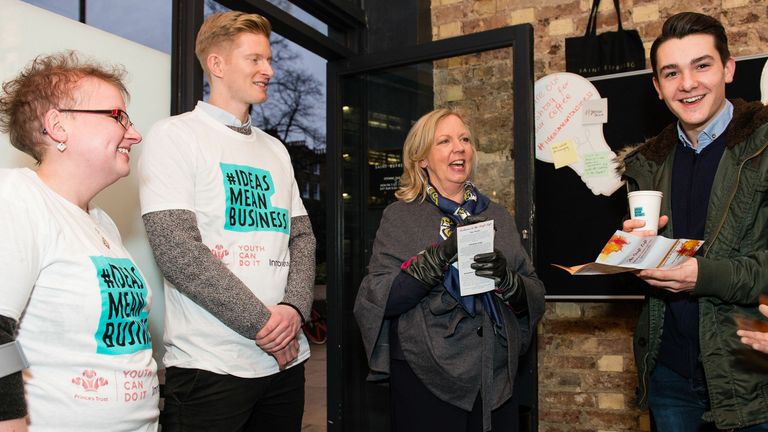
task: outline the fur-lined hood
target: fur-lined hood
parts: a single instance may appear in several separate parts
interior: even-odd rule
[[[733,117],[726,130],[727,139],[726,148],[732,148],[744,142],[746,138],[752,135],[756,129],[768,123],[768,108],[760,102],[746,102],[740,99],[730,100],[734,107]],[[617,171],[621,175],[626,171],[625,159],[638,152],[647,160],[659,164],[663,162],[678,142],[677,129],[677,120],[666,127],[656,136],[641,144],[626,147],[617,153]]]

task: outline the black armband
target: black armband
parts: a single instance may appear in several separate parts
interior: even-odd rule
[[[24,386],[22,372],[20,371],[0,378],[0,421],[22,418],[27,415],[27,409],[24,394]],[[0,315],[0,345],[11,342],[15,340],[16,321],[11,318]]]

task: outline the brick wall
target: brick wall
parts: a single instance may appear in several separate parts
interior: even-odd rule
[[[647,414],[639,411],[633,405],[636,382],[631,336],[639,311],[638,302],[602,303],[581,303],[555,302],[547,304],[545,317],[539,330],[539,431],[590,431],[649,430]]]
[[[473,178],[480,190],[487,194],[495,201],[503,204],[511,209],[514,205],[514,164],[512,163],[513,127],[510,121],[513,91],[511,49],[501,49],[434,62],[433,74],[436,107],[453,106],[461,112],[473,132],[476,144],[476,157],[478,164],[478,172],[495,173],[491,176],[483,175]]]
[[[534,27],[534,70],[537,78],[550,73],[565,70],[564,41],[566,37],[582,35],[585,30],[591,4],[590,0],[432,0],[432,13],[433,39],[439,39],[522,23],[531,23]],[[735,57],[765,52],[768,48],[768,34],[759,21],[768,15],[768,2],[762,0],[621,0],[624,27],[638,30],[645,44],[647,53],[653,40],[658,34],[664,20],[677,12],[693,10],[709,14],[721,20],[729,33],[731,50]],[[602,0],[598,17],[598,32],[616,29],[616,19],[611,0]]]
[[[645,431],[650,430],[648,416],[634,407],[636,381],[631,339],[639,308],[639,302],[611,303],[579,303],[560,302],[548,304],[544,319],[539,329],[539,431]],[[513,182],[511,129],[511,83],[495,79],[511,76],[511,64],[502,59],[503,55],[490,53],[486,55],[468,56],[435,63],[436,106],[452,105],[462,107],[478,140],[479,172],[492,172],[494,176],[478,176],[477,182],[481,190],[485,191],[512,210],[514,197],[498,191],[511,191]],[[534,27],[534,77],[565,70],[564,38],[584,34],[591,0],[432,0],[432,35],[435,40],[522,23],[531,23]],[[638,30],[648,51],[664,20],[675,13],[690,10],[707,13],[721,20],[728,31],[731,52],[736,57],[768,51],[768,33],[761,22],[768,14],[768,0],[621,0],[624,27]],[[603,0],[598,18],[598,32],[615,29],[616,23],[612,0]]]

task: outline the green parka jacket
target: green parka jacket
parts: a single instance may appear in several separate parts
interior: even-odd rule
[[[760,353],[741,343],[737,335],[734,315],[762,318],[757,308],[760,292],[768,292],[768,108],[758,102],[749,103],[734,99],[734,116],[726,130],[726,146],[712,186],[705,227],[703,256],[698,256],[698,279],[691,294],[699,299],[699,334],[701,354],[712,409],[704,415],[706,420],[713,421],[719,429],[737,428],[768,421],[768,355]],[[661,215],[671,215],[671,178],[675,147],[678,143],[677,128],[676,122],[640,146],[626,150],[619,157],[620,171],[626,179],[628,190],[658,190],[664,192]],[[647,295],[634,338],[634,351],[638,374],[638,405],[647,408],[647,384],[658,354],[665,311],[663,292],[652,288]],[[672,238],[672,218],[658,234]]]

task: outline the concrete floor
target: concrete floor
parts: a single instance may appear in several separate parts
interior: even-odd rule
[[[327,378],[326,367],[327,361],[326,350],[327,344],[321,344],[319,345],[310,343],[311,355],[305,366],[305,408],[302,427],[302,432],[323,432],[327,431]]]

